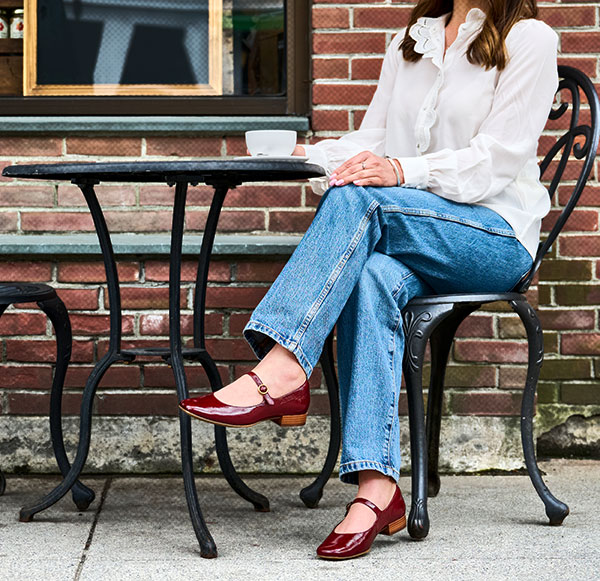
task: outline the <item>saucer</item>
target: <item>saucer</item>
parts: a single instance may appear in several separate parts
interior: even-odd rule
[[[234,160],[249,161],[286,161],[290,161],[303,162],[308,160],[308,156],[296,156],[290,155],[288,156],[243,156],[235,157]]]

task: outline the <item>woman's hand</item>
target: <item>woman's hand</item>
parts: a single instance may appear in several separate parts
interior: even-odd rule
[[[382,157],[376,155],[369,151],[364,151],[349,159],[336,169],[330,177],[330,186],[339,186],[351,183],[363,186],[397,186],[397,176],[391,164],[394,162],[400,173],[400,183],[404,181],[403,173],[400,164]]]

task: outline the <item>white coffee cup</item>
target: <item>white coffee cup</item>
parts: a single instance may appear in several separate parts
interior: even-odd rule
[[[245,132],[245,137],[247,148],[251,156],[269,156],[273,157],[282,156],[291,156],[296,146],[297,138],[297,132],[292,130],[252,130]]]

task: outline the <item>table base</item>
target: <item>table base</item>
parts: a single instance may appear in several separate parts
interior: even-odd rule
[[[80,484],[77,480],[85,464],[89,450],[92,419],[92,405],[97,388],[106,371],[115,363],[132,362],[139,356],[157,356],[170,364],[174,375],[178,400],[189,397],[183,360],[192,359],[200,362],[208,376],[213,393],[223,386],[215,363],[205,348],[204,321],[206,290],[210,257],[219,216],[227,190],[240,184],[221,180],[211,184],[215,191],[206,223],[198,263],[194,300],[194,348],[182,349],[180,322],[180,279],[183,230],[188,181],[175,181],[175,196],[172,225],[169,288],[169,348],[121,349],[121,301],[116,263],[108,229],[94,190],[97,181],[77,179],[73,180],[80,188],[88,204],[99,240],[106,272],[110,315],[110,334],[108,351],[95,366],[85,385],[80,412],[79,441],[75,458],[71,466],[65,454],[60,456],[59,462],[64,479],[55,489],[36,503],[21,510],[20,517],[21,521],[31,521],[34,515],[51,506],[72,489],[78,509],[85,510],[94,498],[94,492]],[[193,470],[190,416],[180,411],[181,458],[185,493],[192,524],[198,540],[202,557],[213,558],[217,556],[217,548],[204,520],[199,504]],[[257,511],[270,511],[268,498],[248,487],[237,474],[230,457],[225,426],[215,426],[216,450],[220,466],[228,483],[243,498],[251,503]],[[325,484],[331,474],[339,453],[341,432],[339,414],[332,413],[331,433],[328,452],[323,468],[316,480],[299,493],[306,507],[314,508],[318,505]],[[327,384],[331,409],[339,409],[339,394],[332,353],[333,331],[328,338],[329,347],[323,350],[321,363]],[[54,394],[54,429],[60,428],[60,394]]]

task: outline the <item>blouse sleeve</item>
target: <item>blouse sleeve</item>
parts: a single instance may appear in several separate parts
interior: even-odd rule
[[[384,154],[386,118],[398,67],[398,60],[401,56],[398,47],[404,36],[404,28],[392,40],[385,54],[377,87],[360,126],[358,130],[348,133],[337,139],[326,139],[312,145],[303,145],[310,162],[321,165],[326,171],[326,177],[313,178],[309,180],[314,193],[321,196],[329,186],[329,175],[346,160],[365,150],[381,156]]]
[[[416,157],[398,157],[404,172],[404,185],[428,190],[442,197],[462,203],[475,203],[495,196],[514,180],[527,162],[537,154],[538,141],[546,123],[558,85],[557,60],[557,34],[548,26],[535,20],[536,27],[523,27],[518,34],[508,35],[506,42],[509,59],[504,69],[500,72],[489,115],[481,124],[478,134],[471,139],[468,147],[456,150],[446,149]]]

